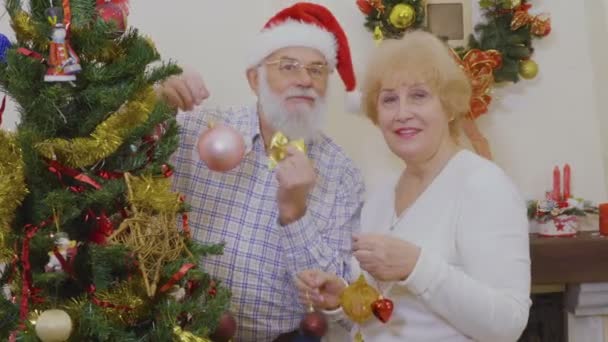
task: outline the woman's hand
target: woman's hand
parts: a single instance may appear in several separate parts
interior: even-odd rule
[[[305,305],[312,305],[316,308],[328,310],[337,309],[340,305],[340,295],[346,286],[345,282],[337,276],[320,270],[306,270],[297,274],[295,281],[299,292],[300,301]]]
[[[400,281],[404,280],[410,275],[416,264],[420,254],[420,248],[412,243],[389,236],[376,234],[362,234],[353,236],[353,249],[354,255],[359,262],[362,269],[366,271],[376,279],[382,281]]]

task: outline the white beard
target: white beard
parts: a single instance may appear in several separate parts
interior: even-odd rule
[[[272,92],[267,81],[266,70],[262,67],[258,69],[259,75],[259,103],[269,124],[276,130],[281,132],[291,139],[303,139],[307,142],[315,140],[321,132],[327,109],[327,104],[325,98],[321,97],[311,88],[292,87],[288,89],[282,94],[278,95]],[[287,109],[284,103],[285,99],[292,96],[307,96],[315,99],[312,109],[308,104],[298,104],[295,109],[291,111]]]

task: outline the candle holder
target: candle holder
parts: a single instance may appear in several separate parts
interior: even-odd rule
[[[531,221],[536,224],[539,235],[545,237],[573,237],[578,233],[579,222],[578,218],[590,214],[598,214],[598,207],[591,202],[572,196],[571,189],[571,173],[570,166],[566,164],[563,170],[563,184],[560,169],[556,166],[553,171],[553,187],[551,191],[547,191],[544,200],[534,200],[528,202],[528,216]],[[606,217],[606,225],[608,225],[608,217]],[[608,235],[608,227],[606,227],[607,233]],[[604,210],[608,211],[608,207]]]

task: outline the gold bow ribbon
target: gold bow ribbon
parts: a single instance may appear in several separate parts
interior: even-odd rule
[[[280,132],[276,132],[272,137],[269,149],[269,167],[272,171],[278,164],[281,161],[286,158],[287,152],[287,146],[293,146],[302,152],[306,154],[306,147],[305,143],[303,139],[294,140],[290,141],[284,134]]]
[[[488,142],[478,129],[474,121],[477,118],[488,111],[488,107],[492,99],[489,93],[494,82],[493,72],[502,65],[502,57],[500,52],[495,50],[488,50],[484,51],[477,49],[471,49],[466,53],[462,59],[452,50],[453,54],[460,66],[465,72],[471,81],[472,91],[469,114],[465,119],[463,123],[463,129],[477,153],[491,160],[491,154]]]
[[[531,24],[530,30],[532,34],[541,37],[547,36],[551,31],[551,22],[549,17],[545,14],[537,15],[535,16],[528,13],[528,9],[532,6],[528,4],[521,6],[515,10],[510,26],[512,30],[516,30],[526,25]]]
[[[175,326],[174,325],[173,332],[176,338],[175,341],[184,342],[211,342],[210,340],[205,338],[199,337],[188,331],[184,331],[181,327],[177,326]]]

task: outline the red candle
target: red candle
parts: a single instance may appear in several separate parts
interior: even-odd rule
[[[559,201],[561,197],[561,188],[560,184],[561,182],[560,171],[558,166],[554,166],[553,177],[553,198],[554,200]]]
[[[564,181],[563,183],[564,187],[563,194],[564,200],[567,200],[571,195],[571,191],[570,187],[571,181],[571,172],[569,164],[566,164],[564,168],[564,173],[563,177]]]
[[[599,228],[600,234],[604,236],[608,236],[608,203],[603,203],[599,205]]]

